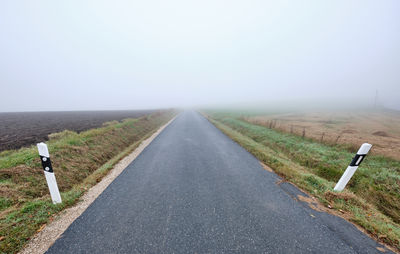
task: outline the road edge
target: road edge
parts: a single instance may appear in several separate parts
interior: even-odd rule
[[[172,118],[172,119],[162,126],[148,138],[142,141],[138,147],[132,152],[126,156],[113,166],[106,176],[103,177],[101,181],[92,187],[82,196],[77,204],[72,207],[68,208],[63,211],[50,223],[45,226],[41,231],[34,235],[26,245],[19,253],[22,254],[34,254],[45,253],[51,246],[64,232],[97,198],[127,167],[131,164],[152,141],[170,124],[176,119],[177,115]]]
[[[323,212],[340,218],[346,221],[351,224],[356,228],[362,233],[384,247],[376,247],[377,250],[383,253],[389,250],[395,253],[400,254],[398,250],[392,246],[384,242],[377,237],[370,233],[364,228],[352,221],[341,213],[334,210],[329,209],[324,205],[311,193],[305,190],[294,183],[286,179],[284,175],[279,174],[262,161],[254,154],[249,151],[240,143],[236,141],[229,135],[223,130],[214,123],[215,122],[225,125],[217,120],[212,119],[209,115],[204,112],[198,111],[204,118],[225,135],[255,157],[261,165],[265,170],[275,174],[282,179],[275,184],[280,185],[284,182],[288,183],[298,190],[301,195],[294,195],[288,192],[280,186],[282,189],[296,201],[302,203],[306,207],[319,212]],[[242,134],[241,135],[248,137]],[[225,126],[229,128],[229,126]]]

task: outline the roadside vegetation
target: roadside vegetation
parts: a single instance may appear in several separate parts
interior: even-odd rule
[[[332,191],[335,185],[352,159],[356,150],[355,144],[337,144],[320,142],[302,135],[279,130],[264,124],[258,124],[253,121],[246,121],[250,114],[228,112],[206,111],[207,116],[210,121],[235,141],[241,145],[265,164],[272,168],[276,173],[319,199],[326,208],[364,228],[367,232],[380,241],[400,250],[400,161],[395,159],[379,155],[369,155],[364,161],[343,192],[339,193]]]
[[[354,149],[358,149],[360,143],[367,142],[374,145],[373,153],[390,157],[396,160],[400,160],[400,112],[398,111],[378,108],[373,110],[360,109],[356,110],[331,110],[325,109],[318,112],[307,111],[287,112],[250,112],[245,114],[240,118],[248,122],[278,130],[282,132],[290,133],[309,138],[321,143],[325,143],[333,145],[340,144],[352,145]]]
[[[114,121],[106,123],[101,128],[93,129],[79,133],[66,131],[49,135],[48,145],[51,159],[63,202],[57,205],[52,204],[36,147],[24,148],[17,150],[4,151],[0,153],[0,253],[17,253],[35,233],[43,229],[46,223],[52,220],[56,214],[66,208],[75,204],[83,193],[102,179],[117,162],[136,148],[141,143],[175,115],[174,110],[156,112],[136,119],[126,119],[121,122]]]

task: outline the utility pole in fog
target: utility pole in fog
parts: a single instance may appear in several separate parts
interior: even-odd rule
[[[374,108],[377,109],[377,108],[378,104],[377,106],[378,102],[378,90],[376,90],[374,102]]]

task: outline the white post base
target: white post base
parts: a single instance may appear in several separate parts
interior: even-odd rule
[[[342,191],[345,187],[351,178],[354,174],[356,170],[359,167],[348,166],[348,167],[336,185],[334,189],[336,191]]]
[[[54,173],[46,172],[46,171],[44,172],[49,189],[53,204],[57,204],[62,202],[61,197],[59,191]]]

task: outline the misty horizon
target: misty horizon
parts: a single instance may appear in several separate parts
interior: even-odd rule
[[[242,107],[267,107],[363,108],[382,107],[400,110],[400,15],[400,2],[394,1],[337,1],[330,3],[316,1],[296,2],[233,1],[228,3],[221,1],[204,1],[200,3],[191,3],[184,1],[152,1],[140,2],[120,1],[116,3],[93,1],[83,3],[76,1],[62,2],[40,1],[0,2],[0,83],[3,96],[0,101],[0,112],[158,109],[163,108]]]

